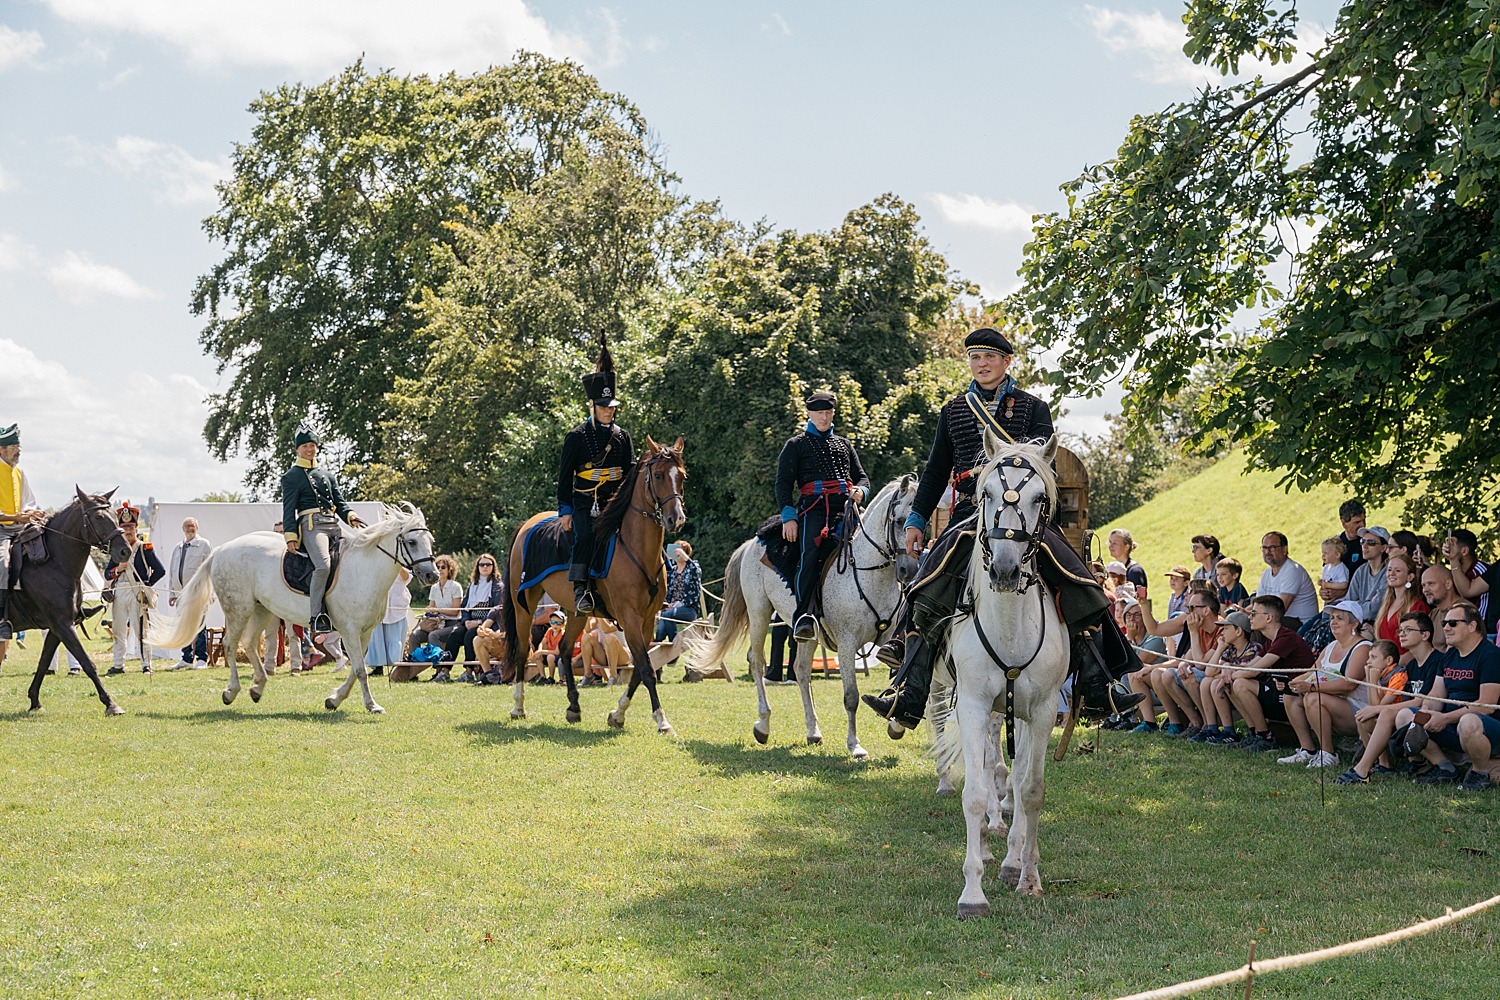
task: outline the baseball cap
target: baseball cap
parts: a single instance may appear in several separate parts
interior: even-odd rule
[[[1184,565],[1175,566],[1165,574],[1168,577],[1175,577],[1186,580],[1191,580],[1191,573]]]
[[[1223,618],[1217,621],[1217,625],[1221,626],[1228,625],[1232,625],[1239,628],[1248,634],[1252,629],[1250,618],[1245,612],[1239,611],[1235,611],[1228,614]]]
[[[1349,599],[1342,599],[1326,606],[1325,610],[1331,611],[1336,610],[1349,614],[1357,622],[1362,623],[1364,619],[1364,608],[1360,603]]]
[[[1106,573],[1116,574],[1122,576],[1126,575],[1127,571],[1125,566],[1122,562],[1115,560],[1108,563],[1105,568]]]
[[[1378,526],[1360,528],[1357,533],[1361,539],[1367,538],[1372,536],[1377,537],[1384,543],[1389,543],[1391,539],[1391,535],[1386,528]]]

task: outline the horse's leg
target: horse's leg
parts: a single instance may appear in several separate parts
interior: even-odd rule
[[[759,586],[760,600],[752,602],[750,586],[742,573],[741,580],[742,592],[745,600],[748,623],[749,644],[747,659],[752,678],[756,685],[758,704],[757,720],[753,727],[752,733],[757,742],[764,745],[769,739],[771,711],[765,685],[766,662],[765,657],[765,640],[768,633],[772,607],[769,598]]]
[[[573,673],[572,658],[573,645],[587,620],[574,614],[567,621],[562,639],[559,643],[558,650],[559,668],[565,680],[568,705],[565,716],[567,723],[574,724],[581,722],[582,717],[577,684]],[[522,686],[524,682],[518,676],[517,685]],[[566,595],[571,603],[571,594]],[[562,601],[558,600],[559,606],[562,607]],[[516,699],[519,705],[519,693]],[[518,623],[517,630],[522,627]]]
[[[39,694],[49,663],[55,654],[59,644],[59,640],[53,630],[49,629],[46,633],[37,670],[28,691],[30,703],[29,711],[40,714],[43,710],[39,698]],[[0,540],[0,544],[8,544],[8,540]]]
[[[839,635],[839,649],[850,658],[847,665],[841,661],[840,676],[843,685],[844,705],[848,718],[848,724],[846,736],[846,745],[854,760],[865,760],[869,753],[862,747],[857,736],[856,715],[860,703],[856,664],[858,638],[851,632],[844,632]]]
[[[944,680],[935,677],[929,693],[926,713],[933,726],[935,744],[941,745],[942,737],[949,722],[948,713],[948,705],[951,689]],[[949,768],[945,766],[943,757],[939,754],[936,767],[937,779],[936,796],[950,796],[956,792]]]
[[[336,710],[348,696],[356,679],[360,680],[367,710],[374,712],[384,710],[375,704],[369,690],[367,680],[362,671],[357,668],[351,657],[350,665],[343,680],[325,700],[325,709],[332,711]],[[359,634],[348,635],[340,627],[336,619],[333,623],[348,654],[348,643],[359,645]],[[359,649],[359,668],[363,666],[364,651]]]
[[[822,736],[811,692],[811,665],[816,646],[815,642],[797,644],[796,670],[799,689],[803,703],[808,745],[822,745]]]
[[[345,689],[349,686],[351,678],[357,678],[367,712],[374,714],[383,714],[385,710],[373,698],[369,683],[366,659],[371,632],[367,631],[359,635],[353,650],[345,643],[345,652],[350,656],[348,674],[344,683]]]
[[[982,888],[984,836],[983,827],[990,791],[988,785],[992,777],[984,767],[989,728],[990,702],[985,697],[961,693],[957,702],[956,721],[960,728],[966,773],[962,797],[966,829],[966,849],[963,867],[965,885],[958,904],[959,919],[989,915],[989,905]]]
[[[609,714],[610,725],[623,726],[625,713],[637,687],[642,684],[646,687],[658,732],[669,735],[675,735],[675,730],[667,718],[661,706],[655,673],[649,659],[649,637],[643,624],[653,618],[627,615],[626,620],[621,626],[631,653],[634,667],[630,681],[614,712]]]
[[[247,633],[250,615],[224,605],[225,621],[224,644],[223,649],[229,670],[229,681],[221,696],[224,705],[231,705],[237,696],[241,688],[238,670],[238,646]]]
[[[1009,796],[1008,773],[1001,744],[1003,729],[1003,715],[992,711],[986,731],[985,747],[987,772],[990,776],[988,803],[986,811],[984,859],[987,863],[993,859],[989,842],[996,837],[1005,838],[1008,833],[1008,823],[1005,817],[1006,802]],[[1003,789],[1006,799],[1000,797]]]
[[[1013,882],[1019,895],[1042,896],[1042,882],[1039,874],[1038,827],[1043,796],[1045,759],[1053,705],[1049,701],[1038,714],[1047,715],[1047,728],[1017,719],[1017,752],[1013,774],[1015,816],[1008,839],[1006,859],[1002,866],[1002,877]]]
[[[268,625],[276,619],[266,610],[258,606],[250,614],[247,636],[254,637],[249,655],[252,663],[252,685],[249,692],[253,702],[259,702],[265,690],[268,674],[266,658],[274,658],[276,654],[276,645],[274,641],[267,642],[264,654],[256,655],[255,647],[265,635]]]
[[[95,686],[98,698],[104,706],[106,716],[124,715],[124,711],[111,697],[104,688],[96,667],[88,655],[70,623],[66,623],[62,629],[49,630],[49,635],[56,634],[59,640],[80,664],[86,675]]]

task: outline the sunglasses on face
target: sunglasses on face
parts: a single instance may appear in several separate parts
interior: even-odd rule
[[[1446,628],[1456,628],[1462,625],[1473,623],[1473,620],[1465,619],[1446,619],[1442,621],[1442,626]]]
[[[496,564],[491,561],[480,561],[477,565],[481,567],[492,567]]]

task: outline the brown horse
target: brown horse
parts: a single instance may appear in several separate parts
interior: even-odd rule
[[[671,448],[660,445],[647,436],[645,453],[628,472],[625,483],[595,525],[596,545],[607,545],[611,536],[618,536],[617,549],[606,576],[595,581],[597,593],[609,616],[619,624],[632,653],[633,669],[627,689],[606,721],[619,729],[638,685],[644,683],[650,697],[653,717],[660,732],[674,733],[661,707],[648,651],[657,615],[665,601],[666,573],[663,549],[666,530],[678,532],[687,520],[681,491],[686,477],[681,436]],[[528,644],[523,641],[516,622],[528,623],[535,614],[538,587],[552,597],[568,617],[558,653],[568,696],[567,722],[581,722],[579,699],[571,663],[571,650],[587,618],[576,613],[573,586],[561,568],[518,591],[526,538],[534,526],[557,515],[550,511],[535,515],[522,525],[512,542],[504,586],[502,616],[509,642],[508,661],[515,678],[513,719],[524,718],[525,666]]]

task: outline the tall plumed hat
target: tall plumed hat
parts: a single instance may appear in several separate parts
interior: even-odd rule
[[[116,518],[119,525],[123,526],[129,524],[139,524],[140,516],[140,510],[132,505],[128,500],[122,502],[116,513]]]
[[[302,444],[311,443],[321,445],[321,439],[319,435],[305,422],[299,422],[294,439],[294,446],[299,448]]]
[[[20,445],[18,424],[13,424],[7,427],[0,427],[0,446]]]
[[[616,374],[612,356],[608,348],[605,336],[602,332],[600,338],[600,349],[595,370],[583,376],[582,381],[587,397],[592,404],[609,407],[617,407],[620,401],[616,393]]]

